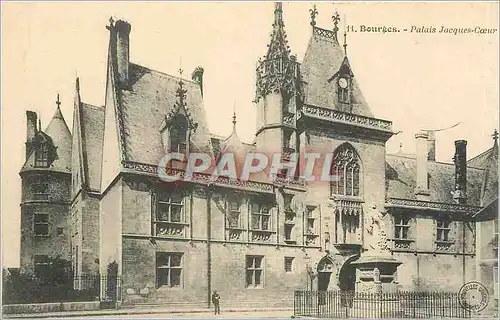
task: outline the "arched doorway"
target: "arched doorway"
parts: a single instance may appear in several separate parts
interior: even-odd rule
[[[349,263],[345,263],[341,269],[340,268],[338,285],[340,290],[345,291],[354,291],[355,289],[356,275],[356,268]]]
[[[329,287],[332,274],[334,270],[334,263],[331,257],[327,256],[323,257],[318,264],[317,271],[318,287],[317,285],[318,295],[318,305],[322,305],[326,304],[326,292]]]
[[[341,302],[342,306],[348,307],[346,306],[352,307],[352,303],[354,295],[356,280],[356,268],[350,263],[359,258],[359,255],[354,255],[346,259],[339,271],[338,278],[338,285],[341,292]]]
[[[324,291],[328,290],[329,284],[330,284],[331,276],[335,268],[334,267],[334,263],[332,259],[328,256],[324,256],[319,262],[317,267],[318,291]]]

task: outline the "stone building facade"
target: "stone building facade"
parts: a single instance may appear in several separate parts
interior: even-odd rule
[[[313,14],[309,44],[301,63],[287,45],[282,4],[276,3],[272,34],[267,54],[258,61],[256,87],[257,130],[254,144],[245,144],[238,138],[235,118],[232,134],[226,138],[213,135],[209,132],[203,105],[203,68],[195,68],[190,81],[129,62],[131,26],[125,20],[110,21],[105,108],[83,103],[77,78],[73,118],[72,153],[67,159],[65,223],[73,227],[65,239],[66,255],[72,259],[75,274],[117,274],[121,279],[121,301],[126,304],[155,303],[209,303],[211,291],[216,290],[227,300],[272,304],[290,303],[295,289],[360,289],[363,278],[356,269],[356,263],[367,252],[376,252],[381,248],[400,265],[397,272],[384,278],[383,282],[407,290],[457,290],[466,281],[477,278],[477,259],[475,214],[487,205],[482,200],[489,186],[483,187],[488,170],[471,160],[467,163],[466,141],[457,140],[454,164],[435,162],[435,140],[433,131],[416,134],[417,154],[387,154],[385,144],[393,135],[392,122],[374,117],[360,89],[348,57],[345,43],[341,45],[337,15],[332,29],[317,28]],[[158,175],[159,168],[167,151],[208,154],[213,163],[225,153],[233,153],[238,167],[250,152],[279,153],[283,163],[292,163],[294,153],[303,155],[308,152],[334,153],[329,173],[339,178],[331,182],[304,181],[305,161],[299,157],[297,173],[289,178],[285,167],[270,182],[263,174],[253,174],[248,181],[197,174],[189,181],[164,182]],[[29,223],[26,218],[23,222],[23,253],[26,266],[31,255]],[[168,174],[183,173],[186,162],[173,160],[165,167]],[[24,186],[28,180],[22,172]]]

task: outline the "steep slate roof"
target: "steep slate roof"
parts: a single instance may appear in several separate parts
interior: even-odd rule
[[[179,86],[179,77],[169,75],[135,64],[131,63],[129,68],[131,89],[122,91],[121,104],[124,121],[126,160],[156,165],[165,154],[160,132],[161,126],[166,114],[172,109],[176,100],[176,91]],[[194,122],[198,124],[196,131],[191,134],[192,152],[207,152],[212,154],[213,150],[211,144],[201,92],[199,84],[192,81],[183,79],[186,96],[187,108]]]
[[[83,103],[81,105],[82,116],[81,120],[82,138],[82,145],[85,162],[84,166],[85,174],[89,188],[93,190],[100,190],[101,169],[104,128],[104,112],[105,108]]]
[[[478,155],[467,161],[468,166],[470,166],[478,168],[485,168],[488,162],[488,160],[493,150],[493,148],[491,148],[487,150]]]
[[[386,157],[386,185],[387,197],[394,198],[412,199],[416,200],[415,192],[416,182],[416,158],[394,154],[388,154]],[[428,173],[430,177],[430,201],[445,203],[454,203],[452,192],[454,190],[455,172],[455,164],[429,161],[428,164]],[[484,170],[468,166],[467,171],[467,204],[478,206],[481,204],[481,189],[484,177]]]
[[[330,108],[341,111],[347,111],[338,103],[336,79],[331,79],[342,68],[348,68],[352,72],[348,59],[337,40],[332,31],[313,27],[313,32],[309,41],[303,61],[301,65],[301,73],[304,84],[304,103],[316,106]],[[370,117],[374,117],[357,83],[355,76],[352,76],[352,89],[351,94],[352,100],[350,112],[356,114]]]
[[[484,182],[482,188],[482,196],[481,201],[483,206],[487,206],[496,199],[498,199],[498,146],[496,143],[495,146],[489,150],[491,150],[487,159],[485,163],[485,177]]]
[[[55,159],[48,168],[35,168],[38,170],[55,171],[69,173],[71,172],[71,157],[72,139],[70,131],[59,107],[57,107],[55,113],[45,131],[41,132],[42,131],[37,132],[35,139],[41,139],[43,135],[48,143],[52,144],[55,148]],[[34,148],[23,166],[21,172],[34,168],[35,160],[35,150]]]

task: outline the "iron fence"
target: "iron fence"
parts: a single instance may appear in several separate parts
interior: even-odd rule
[[[294,316],[301,316],[323,318],[429,318],[433,317],[446,318],[471,318],[471,312],[461,307],[458,298],[458,293],[446,292],[405,292],[383,293],[368,293],[348,291],[295,291],[294,298]]]

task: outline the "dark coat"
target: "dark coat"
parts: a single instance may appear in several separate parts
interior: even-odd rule
[[[212,296],[212,302],[215,304],[219,303],[220,297],[218,293],[213,293]]]

